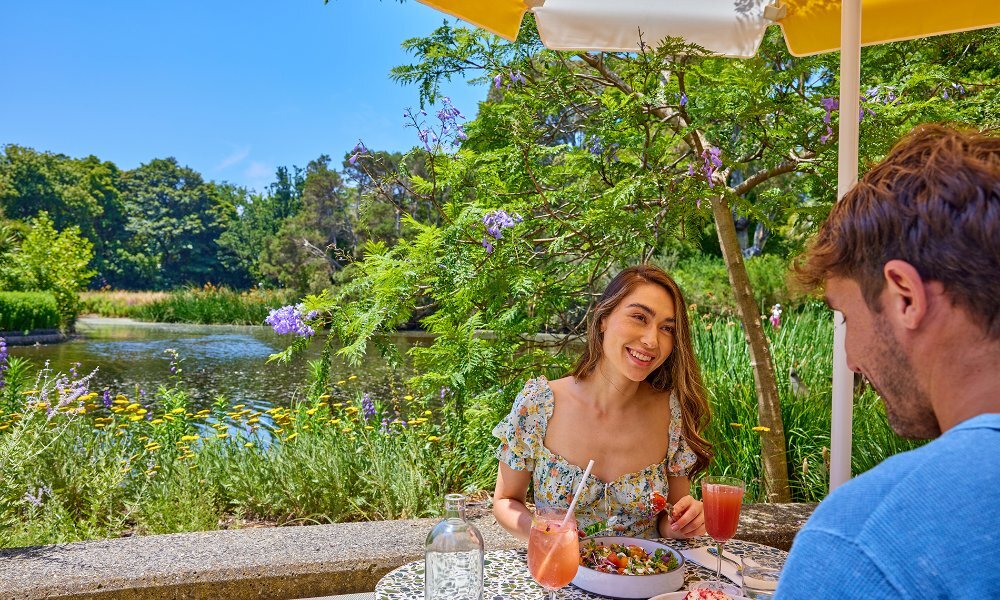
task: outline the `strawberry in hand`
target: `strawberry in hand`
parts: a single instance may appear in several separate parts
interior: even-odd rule
[[[650,494],[650,503],[653,514],[658,514],[668,507],[668,503],[665,497],[660,493],[655,491]]]

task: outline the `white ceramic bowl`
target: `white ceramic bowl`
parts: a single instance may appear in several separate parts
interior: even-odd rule
[[[669,552],[678,559],[678,567],[665,573],[649,575],[621,575],[601,572],[580,565],[572,584],[586,591],[616,598],[637,599],[646,599],[659,594],[678,590],[684,585],[685,559],[679,552],[661,543],[652,540],[629,537],[608,536],[586,538],[587,540],[606,545],[617,544],[636,545],[651,553],[659,549]]]

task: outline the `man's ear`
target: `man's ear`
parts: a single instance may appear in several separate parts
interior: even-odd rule
[[[908,329],[917,329],[928,312],[929,306],[929,299],[928,295],[930,291],[915,267],[905,261],[894,259],[887,262],[882,269],[886,284],[882,299],[883,311],[894,320]]]

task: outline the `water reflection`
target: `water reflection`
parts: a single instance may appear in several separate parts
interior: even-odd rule
[[[290,341],[289,336],[279,336],[266,327],[143,323],[130,320],[84,317],[78,323],[79,338],[61,344],[11,348],[11,355],[26,357],[39,367],[48,361],[53,370],[67,372],[78,362],[77,372],[84,375],[97,368],[91,390],[111,389],[113,393],[150,397],[159,387],[172,385],[167,349],[175,349],[182,359],[180,379],[196,408],[206,408],[220,395],[233,404],[244,404],[262,412],[276,405],[286,405],[304,396],[310,371],[307,361],[318,357],[322,341],[318,339],[307,352],[286,364],[266,363],[268,356],[285,348]],[[404,382],[411,374],[408,367],[391,368],[376,354],[358,367],[351,367],[335,357],[331,370],[333,381],[345,381],[334,387],[333,396],[338,400],[352,400],[365,391],[387,400],[404,388]],[[402,335],[394,338],[404,352],[420,338]]]

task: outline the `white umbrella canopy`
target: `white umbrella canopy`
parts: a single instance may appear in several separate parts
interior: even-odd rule
[[[867,45],[989,27],[1000,25],[1000,0],[764,0],[528,0],[491,0],[485,3],[467,0],[418,0],[511,40],[515,39],[525,12],[533,11],[542,44],[553,50],[641,51],[643,45],[653,45],[667,37],[678,37],[720,55],[739,58],[754,56],[769,25],[780,24],[791,54],[800,56],[840,50],[840,107],[838,159],[838,201],[857,183],[860,85],[860,47]],[[834,314],[834,338],[830,478],[831,491],[851,478],[853,375],[846,363],[845,338],[846,330],[841,313]]]

